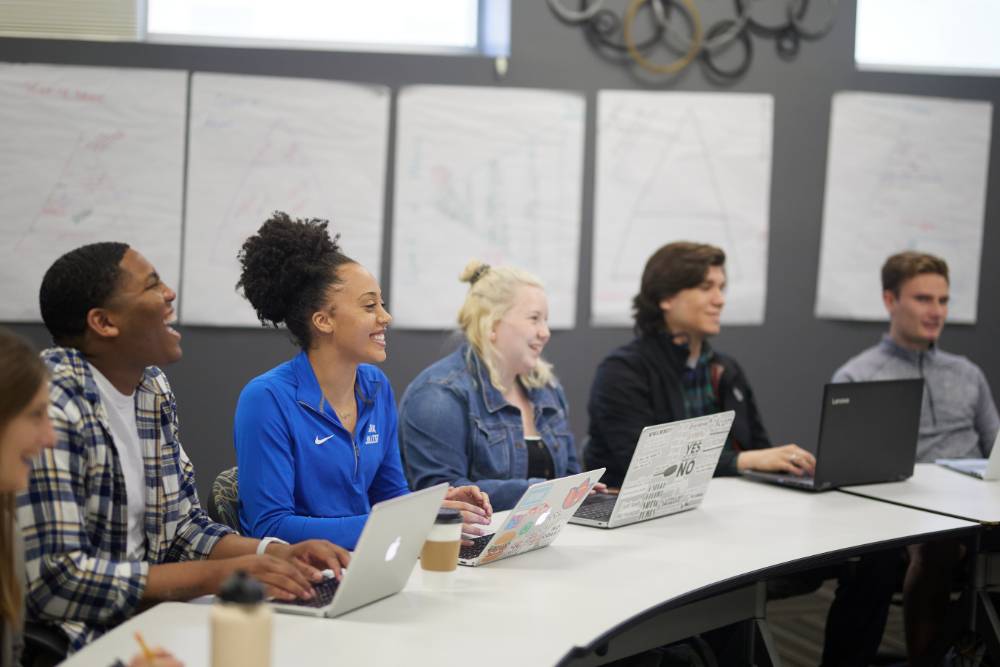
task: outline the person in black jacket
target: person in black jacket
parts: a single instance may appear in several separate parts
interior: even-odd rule
[[[637,337],[605,358],[597,369],[589,401],[589,443],[584,454],[587,469],[608,468],[602,481],[612,488],[621,485],[643,427],[730,410],[736,413],[732,429],[714,474],[731,476],[745,469],[812,474],[816,462],[812,454],[794,444],[772,446],[744,371],[733,359],[713,350],[707,339],[720,331],[720,316],[725,303],[725,253],[715,246],[679,241],[659,248],[646,263],[639,292],[632,302]]]
[[[607,466],[603,481],[610,487],[621,486],[641,430],[647,426],[734,409],[735,421],[714,474],[731,476],[747,469],[813,474],[816,458],[795,444],[772,446],[744,371],[733,359],[713,350],[706,339],[720,332],[720,315],[725,303],[725,252],[712,245],[678,242],[660,247],[647,262],[633,307],[637,337],[605,358],[597,369],[588,406],[590,441],[583,454],[587,470]],[[822,667],[866,666],[877,651],[887,615],[896,555],[892,550],[868,556],[844,575],[828,615]],[[819,571],[768,581],[769,598],[809,592],[835,571]],[[742,652],[739,633],[723,627],[705,635],[724,665]]]

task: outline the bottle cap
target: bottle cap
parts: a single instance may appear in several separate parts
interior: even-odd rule
[[[230,603],[251,605],[261,603],[265,599],[263,586],[258,581],[242,570],[237,570],[223,583],[218,596],[220,600]]]

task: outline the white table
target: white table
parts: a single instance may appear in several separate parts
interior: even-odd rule
[[[1000,618],[990,594],[1000,591],[1000,481],[984,481],[929,463],[915,465],[914,475],[910,479],[899,482],[849,487],[841,489],[847,493],[976,522],[987,528],[980,539],[974,582],[976,601],[971,610],[971,624],[992,640],[992,651],[1000,655]]]
[[[898,482],[845,487],[841,490],[848,493],[960,518],[986,525],[1000,525],[1000,481],[983,481],[928,462],[915,465],[914,474],[910,479]]]
[[[702,508],[610,531],[569,525],[550,547],[477,568],[459,568],[452,590],[431,590],[423,584],[418,567],[403,592],[333,620],[280,615],[275,620],[274,665],[379,664],[450,664],[467,655],[483,665],[554,665],[571,653],[579,664],[599,664],[595,650],[610,658],[653,641],[652,646],[732,621],[725,614],[747,618],[762,615],[759,580],[874,549],[949,535],[969,535],[978,529],[973,523],[840,493],[811,494],[730,478],[713,480]],[[133,630],[141,630],[149,643],[169,648],[189,667],[208,665],[209,607],[195,604],[164,603],[134,618],[72,657],[65,665],[103,665],[136,653]]]

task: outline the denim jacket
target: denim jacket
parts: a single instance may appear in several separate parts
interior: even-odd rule
[[[454,352],[422,371],[406,389],[400,405],[399,439],[408,478],[413,489],[422,489],[444,481],[454,485],[475,484],[488,493],[495,510],[511,509],[529,485],[542,480],[527,479],[528,459],[520,410],[507,402],[490,381],[488,371],[465,343]],[[526,389],[534,410],[536,428],[553,459],[556,478],[579,472],[573,437],[568,422],[567,403],[562,389],[557,383],[539,389]]]

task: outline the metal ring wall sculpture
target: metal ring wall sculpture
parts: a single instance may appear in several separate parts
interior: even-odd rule
[[[712,79],[731,83],[746,74],[753,61],[753,37],[773,39],[778,56],[787,60],[797,56],[803,41],[820,39],[830,31],[836,18],[839,0],[733,0],[734,16],[705,27],[695,0],[629,0],[622,16],[604,6],[606,0],[578,0],[576,8],[567,7],[568,0],[547,0],[551,10],[561,22],[582,27],[590,43],[601,53],[623,63],[633,63],[647,72],[658,75],[676,75],[694,62],[699,62]],[[766,23],[754,16],[754,6],[765,4],[784,4],[783,21]],[[636,37],[636,24],[641,13],[651,17],[650,33],[641,40]],[[739,58],[735,66],[722,67],[718,57],[731,48],[738,48]],[[672,61],[662,63],[651,54],[656,47],[663,47],[676,56]],[[825,5],[824,10],[810,11],[811,5]],[[809,14],[822,14],[822,21],[816,26],[817,19]]]

